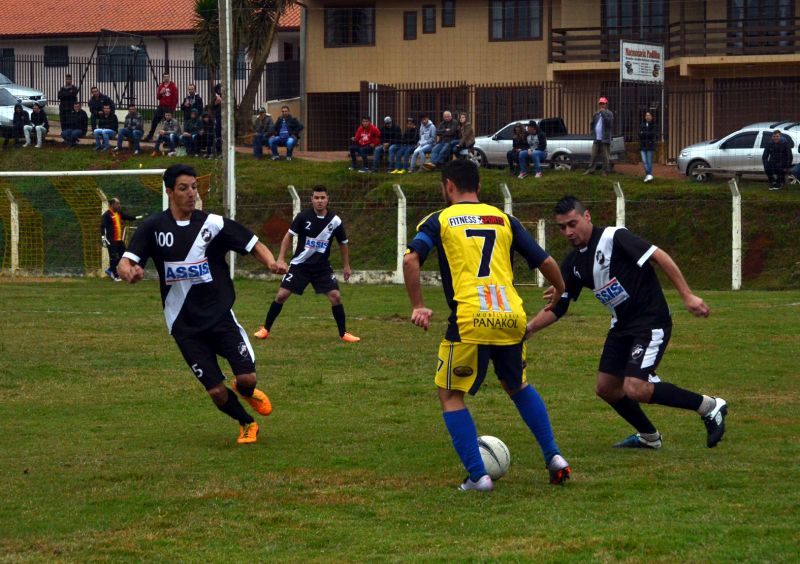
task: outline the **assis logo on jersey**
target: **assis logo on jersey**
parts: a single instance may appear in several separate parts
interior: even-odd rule
[[[186,281],[191,282],[192,285],[211,282],[213,280],[207,258],[200,261],[190,262],[164,262],[164,276],[165,284],[170,285]]]
[[[619,282],[615,276],[606,284],[601,288],[593,290],[595,297],[599,300],[602,305],[607,306],[615,307],[626,300],[630,297],[624,288]]]
[[[305,245],[306,248],[313,249],[319,252],[325,252],[330,244],[328,240],[314,238],[308,237],[310,238],[306,238]]]

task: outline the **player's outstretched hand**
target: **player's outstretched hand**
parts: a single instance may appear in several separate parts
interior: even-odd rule
[[[144,276],[144,270],[139,264],[135,264],[127,268],[118,268],[117,270],[120,277],[124,280],[129,283],[134,284],[142,280]]]
[[[430,319],[433,313],[431,309],[423,307],[421,308],[416,308],[412,310],[411,322],[415,325],[422,328],[426,331],[429,329]]]
[[[710,309],[704,301],[703,299],[691,293],[684,301],[685,307],[689,312],[698,317],[708,317],[710,313]]]

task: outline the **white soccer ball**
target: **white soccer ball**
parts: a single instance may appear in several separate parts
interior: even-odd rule
[[[498,480],[507,473],[511,461],[510,452],[507,446],[497,437],[486,435],[478,437],[478,443],[481,456],[485,467],[488,473],[493,480]]]

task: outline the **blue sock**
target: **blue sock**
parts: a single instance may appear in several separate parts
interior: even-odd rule
[[[560,453],[555,441],[546,407],[540,396],[533,386],[529,385],[515,394],[512,398],[521,416],[536,438],[543,452],[545,463],[548,463],[553,456]]]
[[[477,481],[487,473],[481,457],[477,441],[477,431],[472,418],[467,408],[456,411],[443,412],[444,421],[452,440],[453,445],[463,465],[468,470],[471,481]]]

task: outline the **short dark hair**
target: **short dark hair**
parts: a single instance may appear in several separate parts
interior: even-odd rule
[[[132,102],[128,104],[128,108],[130,109],[131,108],[136,108],[136,104]]]
[[[175,164],[166,169],[163,175],[163,181],[166,188],[174,189],[177,178],[182,175],[187,175],[197,178],[197,173],[193,167],[185,164]]]
[[[323,192],[327,194],[327,187],[323,185],[315,185],[312,189],[312,193],[315,192]]]
[[[553,212],[558,215],[563,215],[568,213],[573,210],[580,214],[585,214],[586,208],[582,201],[574,196],[570,195],[564,195],[557,203],[553,209]]]
[[[780,131],[778,130],[774,130],[771,135],[773,136],[777,134],[780,135],[782,135]]]
[[[480,181],[478,168],[472,161],[464,159],[459,159],[448,162],[443,168],[441,180],[444,185],[449,178],[455,185],[460,193],[477,193]]]
[[[365,115],[361,117],[361,121],[366,120],[371,122],[371,117],[366,115]]]
[[[65,78],[72,78],[72,75],[70,74],[65,74]]]
[[[288,111],[290,111],[290,108],[287,106],[285,105],[281,107],[281,110],[286,109]]]

